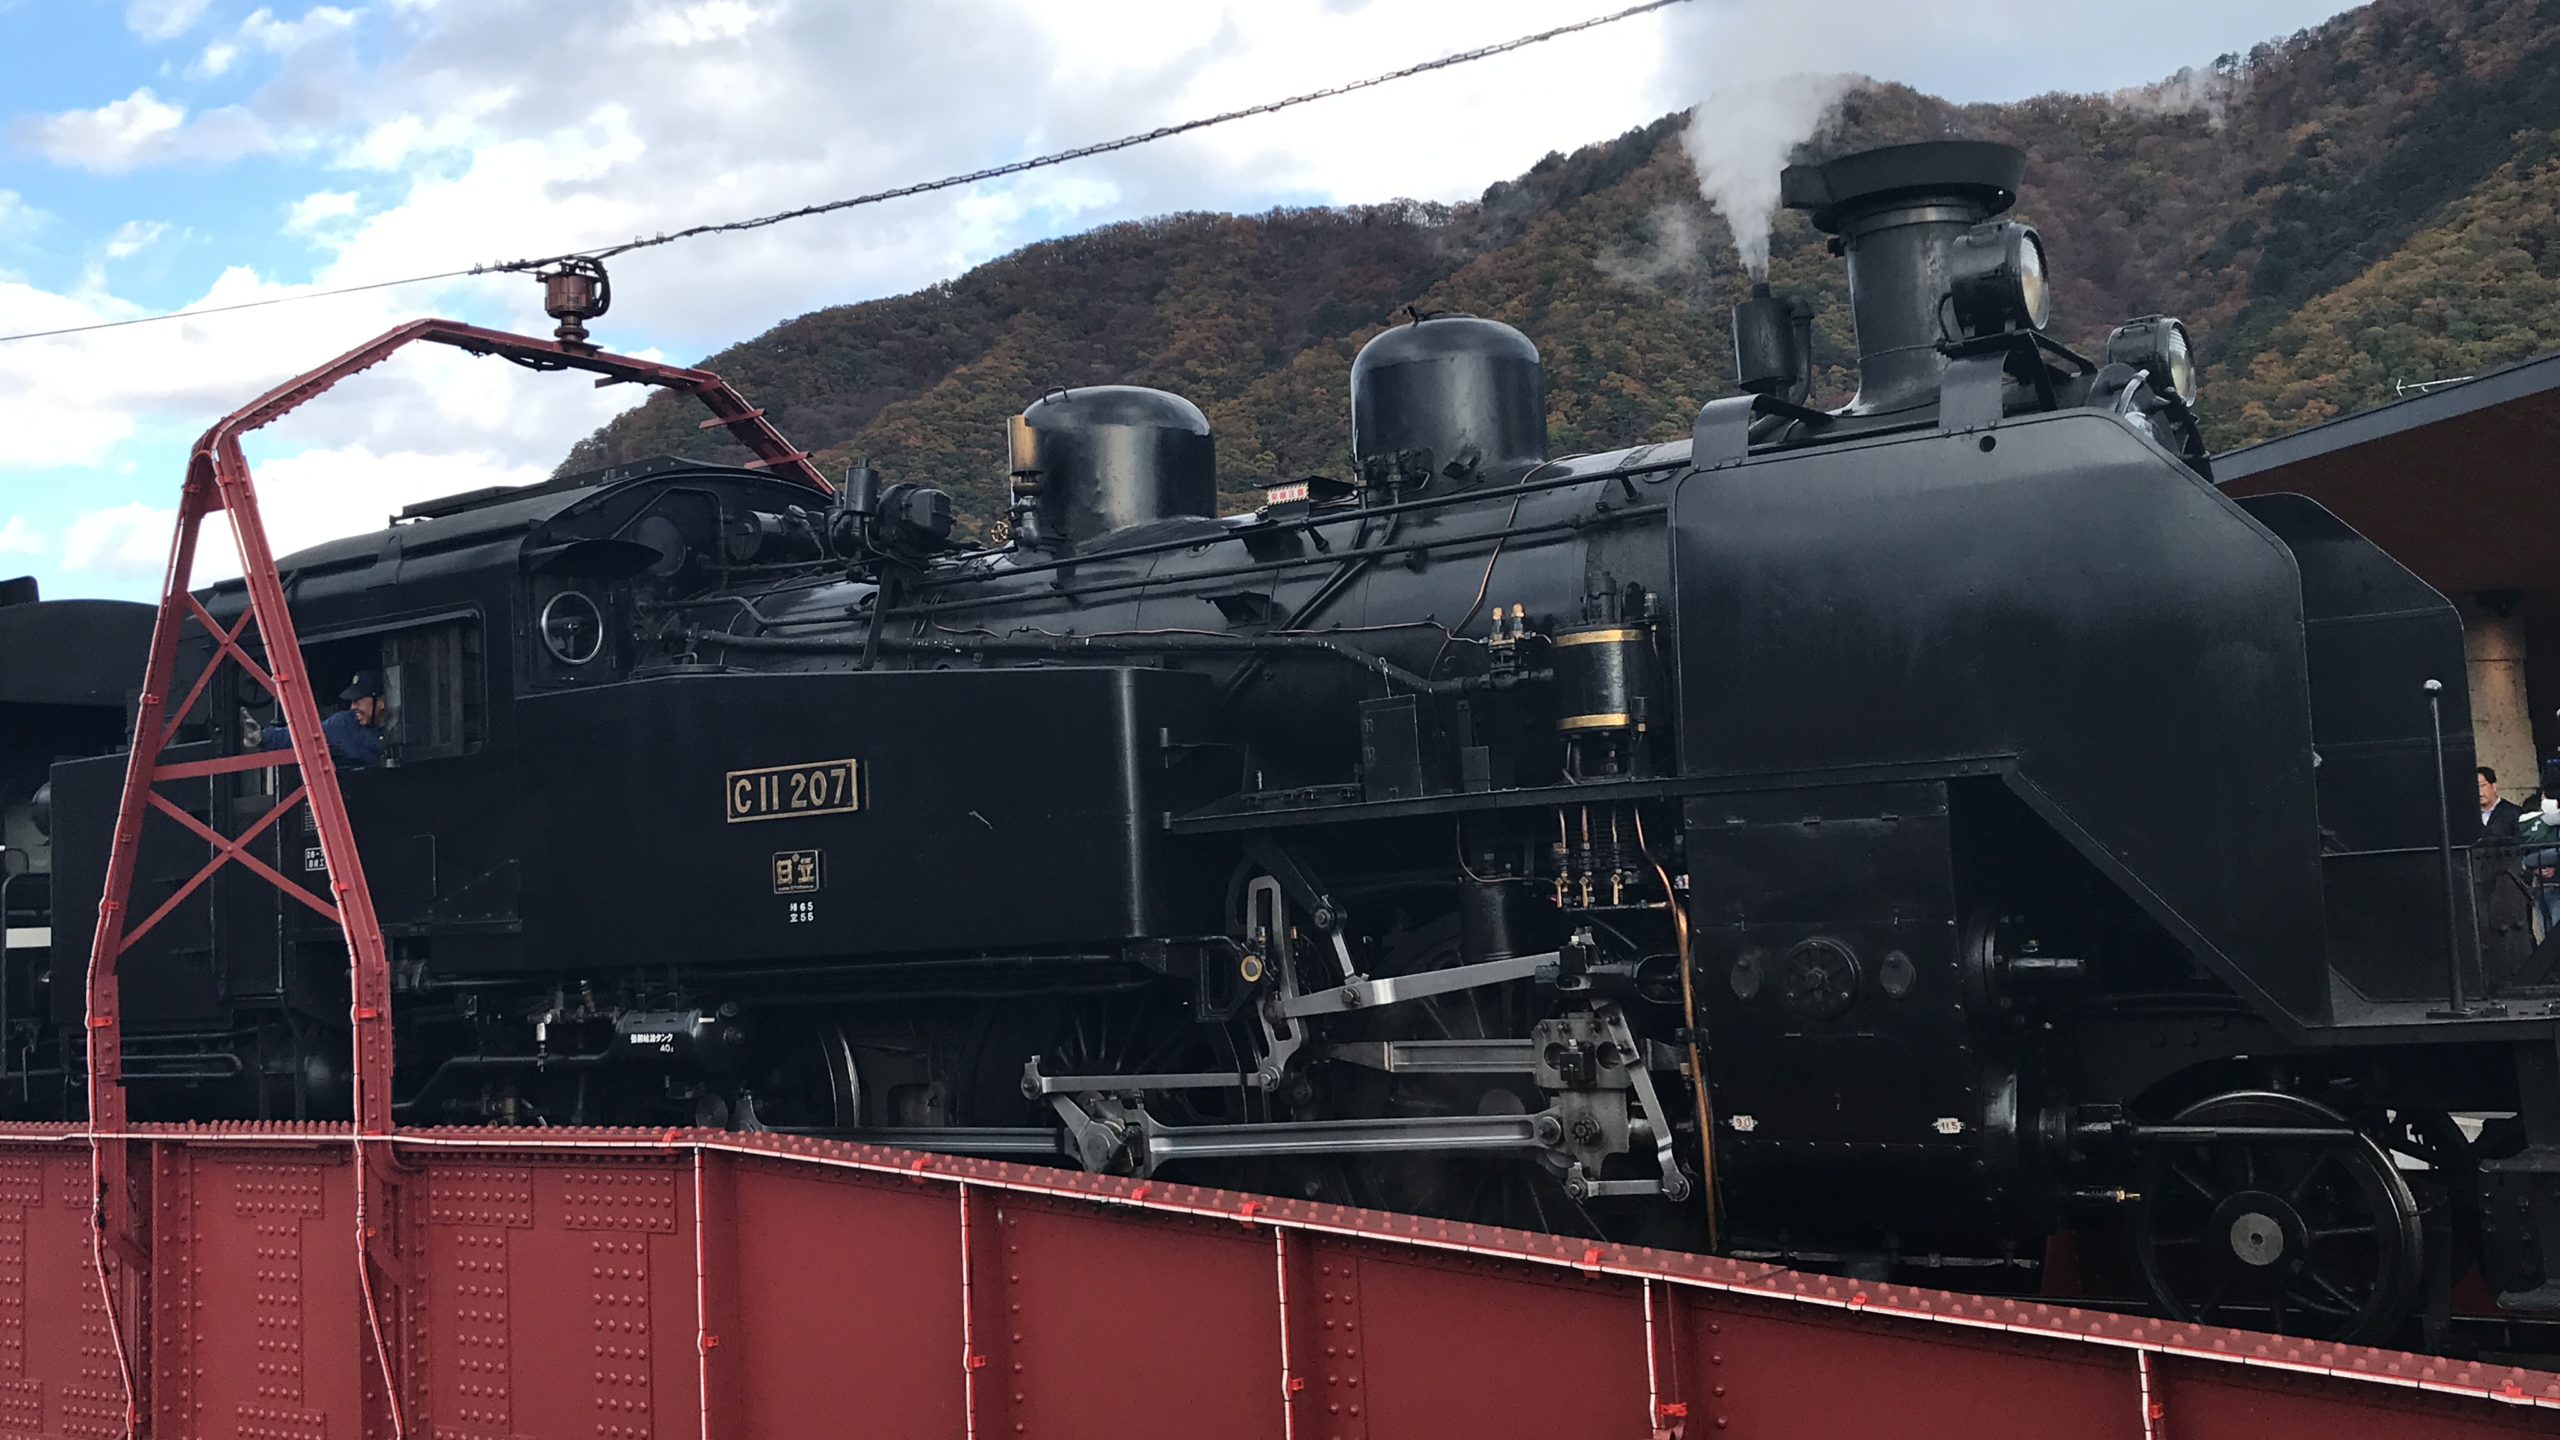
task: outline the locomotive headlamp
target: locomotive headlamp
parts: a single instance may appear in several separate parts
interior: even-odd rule
[[[2145,372],[2157,388],[2191,407],[2197,395],[2197,377],[2190,338],[2182,322],[2173,317],[2154,315],[2136,319],[2113,329],[2104,346],[2104,357],[2107,363],[2123,363]]]
[[[2043,249],[2036,231],[2020,222],[2001,220],[1981,224],[1955,239],[1949,249],[1950,296],[1958,327],[1968,339],[2017,330],[2042,330],[2050,319],[2050,299]]]

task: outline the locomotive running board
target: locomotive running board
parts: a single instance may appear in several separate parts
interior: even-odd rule
[[[396,1391],[408,1434],[742,1440],[855,1432],[939,1440],[1024,1435],[1394,1440],[1460,1435],[1799,1440],[1850,1435],[1982,1435],[2014,1440],[2329,1440],[2342,1436],[2510,1440],[2560,1427],[2560,1374],[1794,1272],[1770,1265],[1139,1180],[770,1134],[567,1130],[400,1130],[382,1142],[405,1178],[379,1222],[390,1260]],[[155,1436],[365,1440],[395,1436],[364,1353],[354,1249],[345,1243],[357,1188],[347,1126],[218,1126],[129,1128],[152,1192],[135,1262],[154,1318],[133,1353],[137,1388]],[[118,1433],[120,1379],[97,1334],[85,1130],[0,1128],[0,1429],[68,1438]]]

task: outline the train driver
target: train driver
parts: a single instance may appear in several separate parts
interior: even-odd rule
[[[387,714],[381,671],[369,669],[358,671],[340,697],[348,708],[328,715],[323,723],[323,735],[339,768],[365,768],[380,764],[384,754],[383,726]],[[290,748],[288,729],[280,725],[266,729],[263,748],[272,750]]]

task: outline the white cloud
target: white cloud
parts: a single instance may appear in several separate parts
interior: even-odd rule
[[[15,128],[22,144],[56,162],[110,176],[147,166],[180,161],[221,164],[259,153],[308,148],[312,141],[303,135],[278,131],[248,106],[228,105],[191,115],[184,106],[162,101],[147,86],[122,100],[91,110],[71,111],[23,120]]]
[[[65,340],[22,341],[0,347],[0,432],[13,438],[0,452],[0,476],[12,469],[37,470],[95,463],[131,437],[138,423],[123,366],[112,351]],[[138,308],[92,293],[74,299],[0,275],[0,334],[48,330],[128,317]]]
[[[288,212],[285,228],[294,233],[307,233],[321,228],[332,222],[352,217],[358,209],[358,195],[348,191],[321,191],[308,195],[293,203]]]
[[[663,9],[644,15],[636,22],[640,34],[653,43],[677,46],[687,46],[741,38],[767,16],[745,0],[703,0],[670,10]]]
[[[411,504],[495,485],[521,485],[547,479],[548,467],[514,461],[493,451],[467,449],[447,453],[396,449],[381,451],[360,443],[309,448],[274,459],[251,458],[251,469],[270,548],[279,558],[328,540],[381,529],[396,512]],[[200,540],[195,579],[201,582],[239,574],[237,548],[223,517],[210,517]]]
[[[21,238],[37,229],[51,218],[47,213],[26,201],[19,193],[10,190],[0,189],[0,244]]]
[[[127,580],[164,574],[175,524],[175,511],[135,502],[83,513],[70,523],[60,561],[66,571],[111,579]]]
[[[341,138],[332,145],[330,163],[336,168],[397,173],[432,161],[467,159],[474,149],[503,131],[489,122],[491,113],[507,101],[505,91],[464,89],[442,99],[424,115],[408,110],[371,122],[356,133]]]
[[[27,555],[43,553],[49,547],[33,526],[24,516],[11,515],[0,526],[0,555]]]
[[[237,32],[241,43],[255,46],[271,54],[289,54],[325,37],[343,34],[353,28],[359,18],[356,11],[338,7],[323,5],[314,7],[295,20],[281,21],[268,9],[260,8],[244,19]]]
[[[247,50],[288,56],[320,41],[344,36],[353,30],[360,18],[359,11],[322,4],[291,20],[279,20],[271,9],[259,8],[243,19],[230,36],[209,41],[188,68],[189,75],[200,79],[221,77],[232,70]]]
[[[1804,7],[1789,0],[1733,0],[1719,4],[1686,4],[1666,12],[1664,61],[1652,82],[1663,109],[1692,105],[1723,84],[1770,75],[1769,56],[1780,56],[1779,71],[1850,72],[1902,83],[1959,102],[2016,100],[2054,91],[2103,94],[2160,80],[2185,66],[2208,64],[2218,51],[2246,51],[2258,42],[2320,23],[2352,7],[2342,0],[2184,0],[2157,7],[2165,23],[2130,26],[2104,6],[2055,6],[2044,0],[1832,0],[1809,26]]]
[[[59,163],[106,173],[118,173],[150,160],[180,132],[188,113],[184,106],[163,101],[147,86],[95,109],[62,112],[25,123],[22,128],[32,147]]]
[[[532,283],[511,277],[452,286],[439,305],[402,292],[370,292],[249,313],[266,323],[243,324],[224,316],[0,345],[0,431],[15,437],[0,453],[0,474],[109,466],[135,444],[196,431],[273,385],[422,313],[440,309],[488,314],[488,294],[532,300]],[[487,450],[509,463],[545,467],[585,432],[642,396],[626,388],[606,390],[429,345],[419,346],[343,383],[259,437],[286,446],[366,445],[378,451]],[[52,329],[131,315],[133,307],[94,296],[71,298],[0,280],[0,333]],[[311,287],[281,285],[236,266],[196,298],[200,306],[239,304],[299,293]],[[178,483],[156,463],[142,471],[143,494]]]
[[[133,220],[124,223],[112,234],[106,244],[105,253],[109,259],[126,259],[138,254],[153,245],[167,233],[170,227],[166,222]]]
[[[410,504],[494,485],[521,485],[547,478],[547,467],[516,462],[486,450],[434,453],[406,450],[378,452],[362,444],[309,448],[273,459],[252,459],[251,469],[270,548],[280,558],[330,539],[381,529],[391,515]],[[165,571],[176,513],[143,501],[80,512],[68,525],[61,551],[61,568],[89,581],[156,581]],[[225,515],[209,516],[200,531],[191,581],[200,585],[240,574],[238,551]],[[22,516],[0,527],[0,555],[42,553],[46,545]]]
[[[209,6],[211,0],[130,0],[125,9],[125,23],[131,32],[144,40],[156,42],[173,39],[190,29]]]

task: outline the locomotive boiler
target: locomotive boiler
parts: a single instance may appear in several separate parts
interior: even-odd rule
[[[1926,1264],[1996,1289],[2032,1285],[2054,1234],[2080,1234],[2165,1313],[2337,1338],[2444,1337],[2451,1280],[2474,1264],[2520,1313],[2560,1295],[2560,993],[2466,807],[2471,753],[2459,620],[2442,596],[2308,499],[2225,497],[2209,483],[2185,327],[2144,316],[2084,358],[2049,335],[2042,240],[2009,217],[2024,159],[1999,145],[1938,141],[1788,169],[1783,187],[1848,264],[1860,351],[1855,399],[1815,410],[1805,308],[1761,291],[1735,311],[1739,394],[1706,404],[1688,436],[1605,455],[1550,456],[1536,347],[1494,320],[1427,316],[1383,331],[1354,363],[1347,472],[1275,482],[1258,510],[1219,515],[1212,428],[1188,401],[1132,385],[1051,390],[1011,422],[1004,543],[962,545],[946,495],[856,466],[832,502],[753,470],[661,460],[413,506],[384,531],[305,550],[282,567],[313,672],[388,677],[390,762],[343,778],[398,984],[398,1113],[410,1125],[683,1123],[805,1131],[1242,1186],[1877,1273]],[[345,1113],[345,959],[332,929],[234,876],[175,908],[123,961],[126,1081],[137,1115],[299,1117]],[[54,1054],[11,1088],[22,1114],[78,1108],[83,906],[102,883],[121,764],[102,756],[53,769],[55,961],[40,992]],[[177,829],[146,831],[135,908],[174,894],[198,858]],[[203,756],[254,748],[268,715],[219,676]],[[263,814],[269,774],[205,778],[203,814]],[[326,885],[317,843],[289,822],[260,841],[270,865]]]

